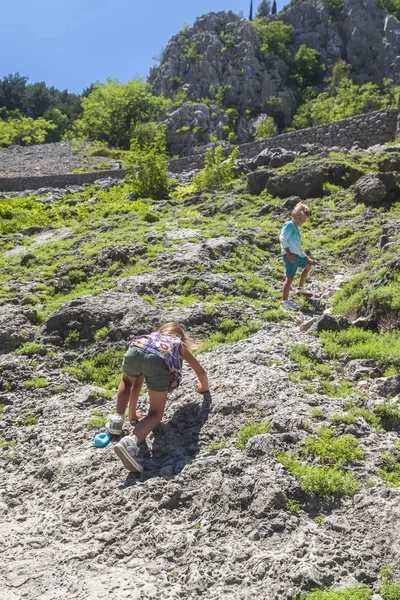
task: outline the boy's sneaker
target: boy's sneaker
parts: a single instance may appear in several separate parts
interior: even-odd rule
[[[299,288],[301,287],[297,288],[295,293],[300,296],[300,295],[308,297],[312,297],[313,293],[309,291],[304,288]]]
[[[283,300],[282,302],[281,300],[280,306],[281,308],[291,310],[298,310],[298,308],[288,300]]]
[[[114,446],[114,450],[117,455],[128,470],[132,472],[141,473],[143,472],[143,468],[137,458],[139,451],[137,440],[136,436],[131,436],[126,436],[119,442]]]
[[[113,414],[115,415],[110,415],[109,419],[106,425],[106,431],[113,435],[122,435],[122,431],[125,419],[126,418],[122,415],[118,414]]]

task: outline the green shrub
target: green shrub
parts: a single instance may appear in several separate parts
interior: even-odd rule
[[[256,133],[255,138],[256,140],[269,138],[273,136],[277,133],[277,127],[273,118],[272,117],[268,117],[256,126]]]
[[[237,178],[234,168],[234,162],[238,155],[238,148],[234,149],[226,160],[223,154],[222,146],[217,146],[213,155],[210,149],[207,147],[205,158],[204,167],[203,171],[194,177],[192,182],[195,190],[201,190],[205,188],[212,189],[219,189],[229,184]]]
[[[95,341],[99,341],[104,340],[107,336],[108,332],[108,328],[107,327],[103,327],[103,328],[98,329],[93,336]]]
[[[379,588],[379,592],[383,599],[384,600],[400,600],[400,584],[394,581],[393,572],[390,566],[386,564],[383,564],[380,570],[380,576],[382,580],[382,584]]]
[[[300,511],[300,507],[298,503],[295,501],[290,499],[286,502],[285,507],[289,512],[295,514]]]
[[[381,466],[377,469],[377,473],[382,479],[387,487],[400,487],[400,463],[397,457],[393,453],[389,452],[383,452],[380,458],[379,462]]]
[[[15,117],[10,117],[5,120],[0,120],[0,147],[8,146],[12,144],[25,146],[35,144],[40,144],[45,142],[47,136],[50,131],[56,129],[56,125],[52,121],[48,121],[42,117],[35,119],[20,115]]]
[[[260,434],[270,433],[271,429],[271,424],[267,421],[265,422],[254,422],[243,425],[240,429],[237,435],[237,439],[235,445],[237,449],[241,450],[245,449],[250,438]]]
[[[310,466],[299,463],[296,456],[293,452],[280,453],[277,458],[291,474],[299,480],[300,487],[305,491],[310,492],[322,497],[327,496],[353,496],[361,486],[351,471],[345,472],[336,467],[324,466]]]
[[[303,454],[308,455],[310,454],[315,457],[319,457],[322,463],[333,464],[340,466],[346,463],[362,459],[365,455],[365,451],[358,448],[359,441],[352,435],[348,434],[336,436],[336,432],[334,428],[325,427],[316,430],[317,439],[311,436],[307,438],[302,449]]]
[[[128,158],[128,163],[127,172],[131,182],[133,192],[140,198],[148,198],[157,199],[166,198],[169,196],[167,171],[168,173],[168,162],[169,158],[167,152],[165,130],[160,127],[159,131],[154,135],[152,141],[145,141],[141,147],[137,139],[131,139],[131,152]]]
[[[262,51],[267,54],[271,51],[284,58],[288,56],[289,54],[287,47],[292,41],[294,29],[292,25],[286,25],[281,21],[277,20],[277,21],[268,22],[266,18],[262,17],[254,19],[251,23],[255,30],[257,36],[261,43]]]
[[[29,356],[36,354],[41,346],[41,344],[32,342],[33,343],[26,343],[19,347],[16,351],[16,353]]]

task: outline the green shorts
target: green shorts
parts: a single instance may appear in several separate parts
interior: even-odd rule
[[[160,356],[144,351],[139,347],[131,346],[124,356],[122,364],[123,371],[129,378],[136,378],[143,374],[145,379],[148,390],[160,392],[168,391],[169,383],[169,370],[165,362]]]

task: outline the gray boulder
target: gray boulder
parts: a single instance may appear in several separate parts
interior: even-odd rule
[[[302,200],[311,197],[321,197],[323,192],[324,172],[318,167],[313,166],[311,167],[303,167],[294,171],[269,178],[267,182],[267,191],[274,196],[282,198],[286,198],[293,195],[298,195]]]

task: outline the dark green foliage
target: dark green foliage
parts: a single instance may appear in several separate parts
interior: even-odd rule
[[[306,128],[356,115],[397,105],[399,86],[394,85],[392,80],[386,78],[380,86],[370,81],[360,86],[354,83],[349,74],[350,66],[340,59],[333,69],[332,76],[325,80],[326,90],[316,96],[311,92],[307,101],[299,109],[292,120],[294,129]],[[315,65],[315,61],[310,61],[309,55],[306,64]],[[314,66],[311,72],[316,73]]]
[[[332,16],[332,17],[337,18],[341,16],[343,12],[344,4],[344,0],[323,0],[324,3],[328,5],[329,11]]]
[[[4,108],[6,114],[16,110],[26,117],[30,117],[36,119],[40,117],[44,117],[46,112],[52,109],[58,109],[62,115],[66,115],[69,125],[74,121],[81,112],[81,99],[78,95],[69,93],[65,90],[61,92],[53,87],[48,88],[44,82],[28,84],[28,77],[22,76],[18,72],[4,77],[0,82],[0,108]],[[0,118],[4,118],[4,114]]]
[[[323,76],[324,67],[321,63],[320,53],[315,49],[308,47],[304,44],[302,44],[296,54],[294,58],[296,66],[296,72],[295,79],[300,87],[304,88],[308,86],[318,85],[321,81]]]
[[[395,16],[399,21],[400,17],[400,1],[398,0],[381,0],[381,3],[384,8],[391,14]]]
[[[250,21],[254,20],[253,19],[253,1],[251,0],[250,3],[249,20]]]
[[[270,0],[261,0],[261,1],[257,9],[257,17],[267,17],[270,15],[271,9],[271,5]]]
[[[273,0],[271,13],[272,15],[276,14],[277,10],[277,7],[276,0]]]

